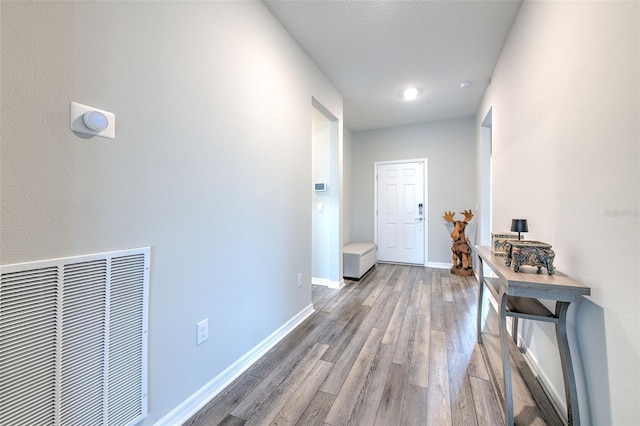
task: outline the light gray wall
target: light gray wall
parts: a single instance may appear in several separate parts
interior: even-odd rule
[[[311,130],[310,107],[313,96],[342,122],[341,97],[261,2],[1,2],[2,69],[1,220],[0,259],[6,264],[151,245],[149,360],[149,415],[143,424],[153,424],[311,303],[310,290],[311,264]],[[69,105],[71,100],[116,113],[116,139],[84,139],[69,131]],[[208,317],[211,337],[205,344],[196,347],[195,323]],[[296,288],[298,272],[304,274],[303,288]]]
[[[353,132],[352,139],[351,177],[352,241],[374,241],[374,162],[381,161],[428,158],[428,210],[426,220],[428,224],[428,262],[443,263],[451,263],[451,239],[443,218],[444,211],[461,212],[466,209],[475,210],[475,141],[474,118],[469,118],[376,130]]]
[[[514,217],[527,217],[530,231],[525,237],[552,243],[556,256],[555,265],[562,271],[590,286],[593,294],[569,310],[569,338],[576,364],[583,424],[604,425],[636,425],[640,416],[640,287],[639,261],[640,213],[640,2],[629,2],[524,2],[498,62],[478,114],[477,130],[490,107],[493,120],[493,229],[506,230]],[[528,324],[521,328],[528,354],[538,363],[541,377],[560,401],[564,398],[561,370],[552,326]]]

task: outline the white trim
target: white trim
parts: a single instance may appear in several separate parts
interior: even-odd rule
[[[344,279],[341,279],[339,282],[324,278],[320,278],[312,277],[312,281],[311,279],[312,284],[325,286],[334,289],[340,289],[344,287],[345,285]]]
[[[213,398],[222,391],[253,364],[298,326],[302,322],[315,312],[311,303],[282,326],[214,378],[190,397],[154,424],[157,426],[171,426],[184,423],[195,414]]]
[[[431,268],[446,269],[451,269],[452,265],[453,264],[448,263],[434,262],[428,262],[426,266]]]
[[[430,216],[429,217],[428,178],[428,158],[421,158],[417,159],[374,161],[374,204],[373,210],[374,218],[374,244],[378,245],[378,216],[377,212],[378,206],[378,184],[377,180],[378,166],[388,164],[415,163],[423,163],[423,194],[424,214],[423,229],[424,235],[423,246],[423,266],[428,267],[428,227]]]

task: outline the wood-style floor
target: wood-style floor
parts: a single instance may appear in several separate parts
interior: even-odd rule
[[[496,425],[504,423],[499,393],[494,389],[501,386],[502,374],[499,355],[498,328],[495,313],[488,305],[482,310],[486,318],[483,349],[476,342],[475,321],[476,315],[477,283],[475,278],[450,275],[449,270],[387,264],[379,264],[359,281],[349,281],[341,291],[313,285],[313,301],[316,312],[306,320],[187,422],[184,426],[219,425]],[[516,424],[537,425],[562,424],[514,347],[512,354]]]

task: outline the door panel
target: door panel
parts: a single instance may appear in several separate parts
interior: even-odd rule
[[[419,211],[418,205],[424,202],[424,162],[402,162],[398,163],[377,164],[377,225],[378,260],[383,261],[402,263],[424,264],[424,234],[425,218]]]

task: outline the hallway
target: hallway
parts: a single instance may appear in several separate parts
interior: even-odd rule
[[[475,278],[450,275],[448,270],[389,264],[379,264],[359,282],[349,281],[341,291],[313,285],[313,301],[316,312],[271,350],[188,422],[188,426],[213,425],[349,425],[494,425],[503,423],[502,413],[491,381],[501,378],[496,314],[485,304],[485,350],[499,369],[488,370],[481,348],[476,344],[475,325],[477,286]],[[513,361],[516,424],[536,425],[562,424],[523,361],[517,356]]]

